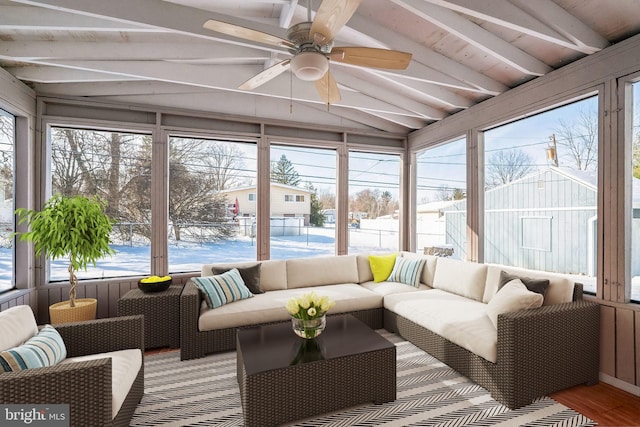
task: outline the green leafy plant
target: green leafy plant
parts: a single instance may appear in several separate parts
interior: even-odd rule
[[[106,202],[96,197],[75,196],[71,197],[56,195],[47,201],[41,211],[19,208],[15,212],[19,219],[18,224],[28,223],[30,230],[23,233],[16,233],[21,241],[33,242],[36,256],[43,254],[52,260],[65,257],[69,258],[69,270],[71,288],[69,294],[70,306],[75,308],[76,288],[78,281],[74,271],[85,270],[90,263],[95,266],[98,259],[116,253],[109,245],[112,226],[110,218],[105,214]]]

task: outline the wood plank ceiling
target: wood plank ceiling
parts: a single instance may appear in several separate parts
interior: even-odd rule
[[[312,82],[301,81],[286,72],[251,92],[237,89],[241,83],[278,61],[291,56],[286,49],[249,42],[202,28],[208,18],[226,21],[286,38],[286,28],[307,18],[307,0],[15,0],[0,0],[0,66],[42,95],[71,96],[279,120],[306,122],[407,134],[624,39],[640,33],[640,1],[629,0],[363,0],[352,18],[336,37],[336,45],[387,48],[413,53],[409,67],[402,71],[377,70],[331,62],[331,71],[339,85],[343,100],[330,106],[323,104]],[[312,17],[321,0],[311,0]]]

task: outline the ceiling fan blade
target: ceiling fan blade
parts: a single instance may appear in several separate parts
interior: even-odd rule
[[[310,36],[319,43],[326,43],[333,40],[338,31],[344,26],[353,15],[360,4],[362,0],[323,0],[314,18],[310,31]],[[323,35],[326,39],[318,38],[319,34]]]
[[[295,46],[289,41],[273,35],[259,31],[244,27],[216,20],[208,20],[203,25],[203,27],[209,30],[247,40],[280,47],[291,48]]]
[[[315,81],[315,85],[318,92],[323,101],[328,104],[335,104],[341,100],[340,92],[337,84],[334,78],[328,70],[327,73],[319,80]]]
[[[399,70],[403,70],[407,68],[412,58],[412,54],[394,50],[360,47],[337,47],[332,49],[330,56],[331,60],[338,62],[367,67]]]
[[[272,79],[276,77],[285,71],[289,69],[290,64],[290,60],[288,59],[276,64],[266,69],[243,83],[243,84],[239,86],[239,89],[244,90],[251,90],[256,88],[266,83]]]

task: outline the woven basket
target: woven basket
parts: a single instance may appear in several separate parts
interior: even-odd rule
[[[75,307],[70,307],[70,301],[64,301],[53,304],[49,307],[50,321],[51,324],[55,324],[73,322],[88,320],[94,320],[96,316],[97,300],[92,298],[75,299]]]

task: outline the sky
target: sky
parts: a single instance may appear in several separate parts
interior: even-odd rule
[[[597,112],[597,97],[593,97],[491,129],[485,132],[485,157],[488,164],[493,154],[501,150],[516,148],[521,149],[533,159],[532,167],[536,169],[548,166],[545,149],[550,145],[550,137],[558,127],[561,119],[568,120],[576,116],[581,109],[593,109]],[[418,155],[418,203],[425,203],[438,200],[439,189],[443,185],[461,189],[466,192],[466,141],[464,137],[450,143],[426,150]],[[559,155],[563,155],[558,147]]]

